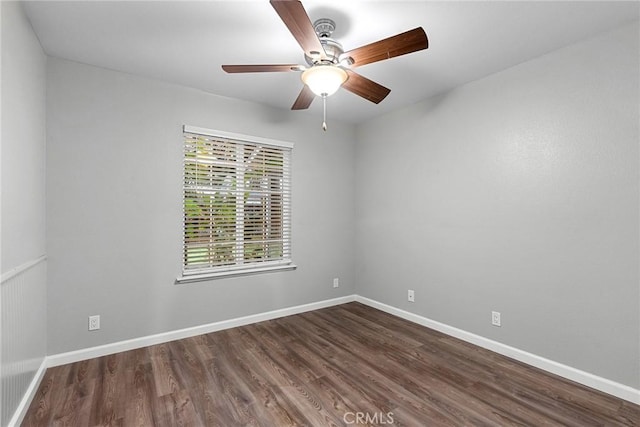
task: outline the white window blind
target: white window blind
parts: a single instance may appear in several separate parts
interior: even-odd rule
[[[183,274],[184,278],[196,275],[215,275],[219,273],[236,273],[245,270],[267,270],[275,267],[291,265],[291,156],[292,144],[257,138],[184,126],[184,177],[183,196],[184,218]]]

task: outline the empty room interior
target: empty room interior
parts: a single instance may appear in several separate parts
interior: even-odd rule
[[[640,3],[636,1],[441,1],[0,1],[1,81],[1,269],[0,426],[345,426],[354,425],[453,426],[507,425],[640,426]]]

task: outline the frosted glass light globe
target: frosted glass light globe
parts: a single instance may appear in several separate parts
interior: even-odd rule
[[[329,96],[335,93],[346,80],[348,77],[347,73],[343,69],[333,65],[316,65],[302,72],[301,80],[309,87],[312,92],[318,96]]]

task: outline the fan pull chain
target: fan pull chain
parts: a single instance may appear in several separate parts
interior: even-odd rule
[[[322,127],[323,131],[327,131],[326,116],[326,103],[327,95],[325,94],[322,95],[323,101],[323,120]]]

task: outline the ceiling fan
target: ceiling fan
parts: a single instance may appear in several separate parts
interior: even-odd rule
[[[325,18],[317,20],[312,24],[301,2],[296,0],[270,0],[271,4],[303,50],[307,65],[291,64],[233,65],[222,65],[222,69],[228,73],[285,72],[302,72],[301,78],[305,85],[292,106],[292,110],[308,109],[315,95],[322,97],[324,104],[324,114],[323,129],[326,130],[326,97],[332,95],[341,87],[376,104],[380,102],[390,93],[389,89],[355,72],[353,68],[403,55],[428,48],[428,40],[423,28],[419,27],[403,33],[345,52],[340,43],[331,38],[335,25],[334,21]]]

